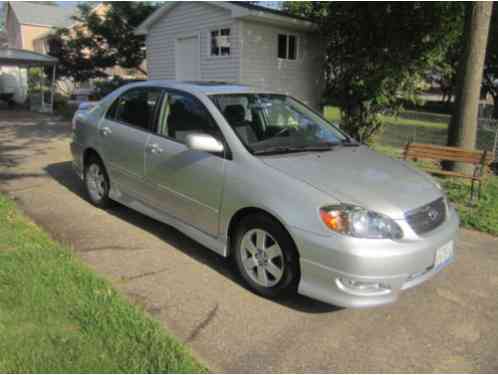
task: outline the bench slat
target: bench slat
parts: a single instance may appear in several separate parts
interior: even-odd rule
[[[407,144],[404,151],[403,155],[405,159],[439,160],[444,160],[468,163],[476,165],[483,163],[483,164],[488,165],[493,161],[494,157],[488,152],[483,159],[484,151],[480,151],[466,150],[452,147],[423,144]]]
[[[480,154],[483,152],[481,151],[469,149],[466,149],[455,147],[446,146],[430,144],[418,143],[409,143],[410,148],[427,148],[439,150],[451,151],[462,152],[466,152]]]
[[[490,164],[494,159],[494,155],[486,151],[481,151],[467,150],[453,147],[424,144],[414,144],[408,143],[404,149],[403,156],[405,160],[422,160],[441,161],[445,160],[450,161],[461,162],[474,165],[474,170],[472,174],[435,169],[428,167],[422,167],[429,173],[444,176],[450,176],[468,179],[472,180],[471,191],[471,199],[474,199],[474,183],[477,182],[478,186],[477,196],[480,197],[481,185],[482,181],[486,176],[489,171]]]
[[[448,171],[432,169],[425,169],[428,173],[433,174],[449,176],[455,177],[459,177],[469,179],[473,179],[477,181],[482,179],[480,178],[482,177],[475,177],[471,175],[462,174],[462,173]]]
[[[458,155],[465,156],[471,158],[482,158],[483,152],[462,151],[454,150],[448,150],[422,147],[410,147],[408,150],[409,153],[432,153],[444,155]]]
[[[421,154],[408,154],[407,159],[433,160],[446,160],[451,161],[462,162],[477,165],[481,164],[481,159],[467,158],[469,157],[454,155],[456,156],[450,155],[441,155],[425,153]]]

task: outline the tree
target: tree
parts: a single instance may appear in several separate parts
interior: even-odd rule
[[[78,6],[79,14],[73,18],[77,24],[69,29],[59,29],[50,42],[50,54],[58,58],[60,62],[60,76],[70,77],[77,81],[83,81],[89,79],[107,76],[106,69],[117,66],[127,69],[135,69],[146,74],[141,65],[145,58],[144,37],[134,35],[134,29],[146,19],[157,7],[156,3],[148,2],[104,2],[100,12],[95,7],[86,3]]]
[[[62,29],[57,31],[48,41],[49,45],[49,54],[57,58],[59,62],[56,72],[56,80],[63,78],[72,80],[76,82],[84,82],[96,78],[103,78],[108,76],[105,70],[107,66],[102,64],[102,60],[96,60],[88,53],[87,46],[88,44],[87,39],[83,34],[81,30],[74,31],[70,31],[66,29]]]
[[[465,41],[463,54],[459,63],[457,82],[457,92],[454,112],[450,124],[448,135],[448,145],[470,149],[474,149],[476,141],[479,98],[481,91],[481,84],[483,76],[483,70],[493,3],[479,2],[473,2],[466,5],[464,37]],[[452,169],[464,172],[469,171],[469,166],[461,163],[456,163],[451,165]]]
[[[419,84],[433,65],[446,49],[448,35],[451,31],[459,6],[450,3],[412,2],[399,3],[395,2],[372,3],[328,2],[284,2],[283,10],[309,17],[318,24],[320,33],[324,41],[326,54],[325,62],[326,84],[325,97],[327,101],[339,105],[342,116],[342,127],[352,135],[362,141],[368,141],[379,131],[382,125],[381,114],[387,112],[398,114],[404,100],[415,101],[419,88]]]
[[[456,3],[453,15],[452,26],[445,38],[445,46],[440,55],[435,61],[431,72],[435,82],[438,83],[443,94],[443,100],[449,105],[455,93],[458,65],[463,49],[464,20],[465,18],[465,3]]]
[[[486,56],[484,67],[484,76],[482,86],[483,84],[484,93],[489,94],[492,96],[494,104],[493,117],[498,120],[498,7],[496,2],[493,7],[493,12],[490,26]]]

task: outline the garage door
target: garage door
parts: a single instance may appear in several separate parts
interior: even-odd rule
[[[176,71],[176,80],[200,80],[199,44],[199,40],[198,36],[193,36],[191,37],[181,38],[177,39],[176,46],[176,57],[175,61]]]

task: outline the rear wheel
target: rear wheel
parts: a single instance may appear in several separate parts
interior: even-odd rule
[[[295,292],[299,278],[299,269],[297,252],[293,242],[286,230],[277,221],[265,214],[254,214],[243,219],[236,230],[233,243],[233,255],[239,272],[246,283],[253,291],[266,297],[275,298],[286,294]]]
[[[108,176],[102,162],[98,158],[94,157],[89,161],[85,167],[84,175],[84,179],[87,195],[92,204],[100,208],[106,209],[112,206],[112,202],[109,197],[109,193],[110,185]]]

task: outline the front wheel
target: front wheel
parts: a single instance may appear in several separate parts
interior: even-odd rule
[[[110,184],[108,176],[102,162],[98,158],[94,158],[90,160],[85,168],[84,175],[84,180],[87,194],[91,203],[100,208],[106,209],[112,206],[112,202],[109,197]]]
[[[295,292],[299,278],[299,269],[297,252],[294,243],[285,229],[275,219],[263,214],[249,215],[242,220],[235,233],[233,244],[234,258],[239,272],[246,283],[253,291],[266,297],[275,298],[286,294]]]

